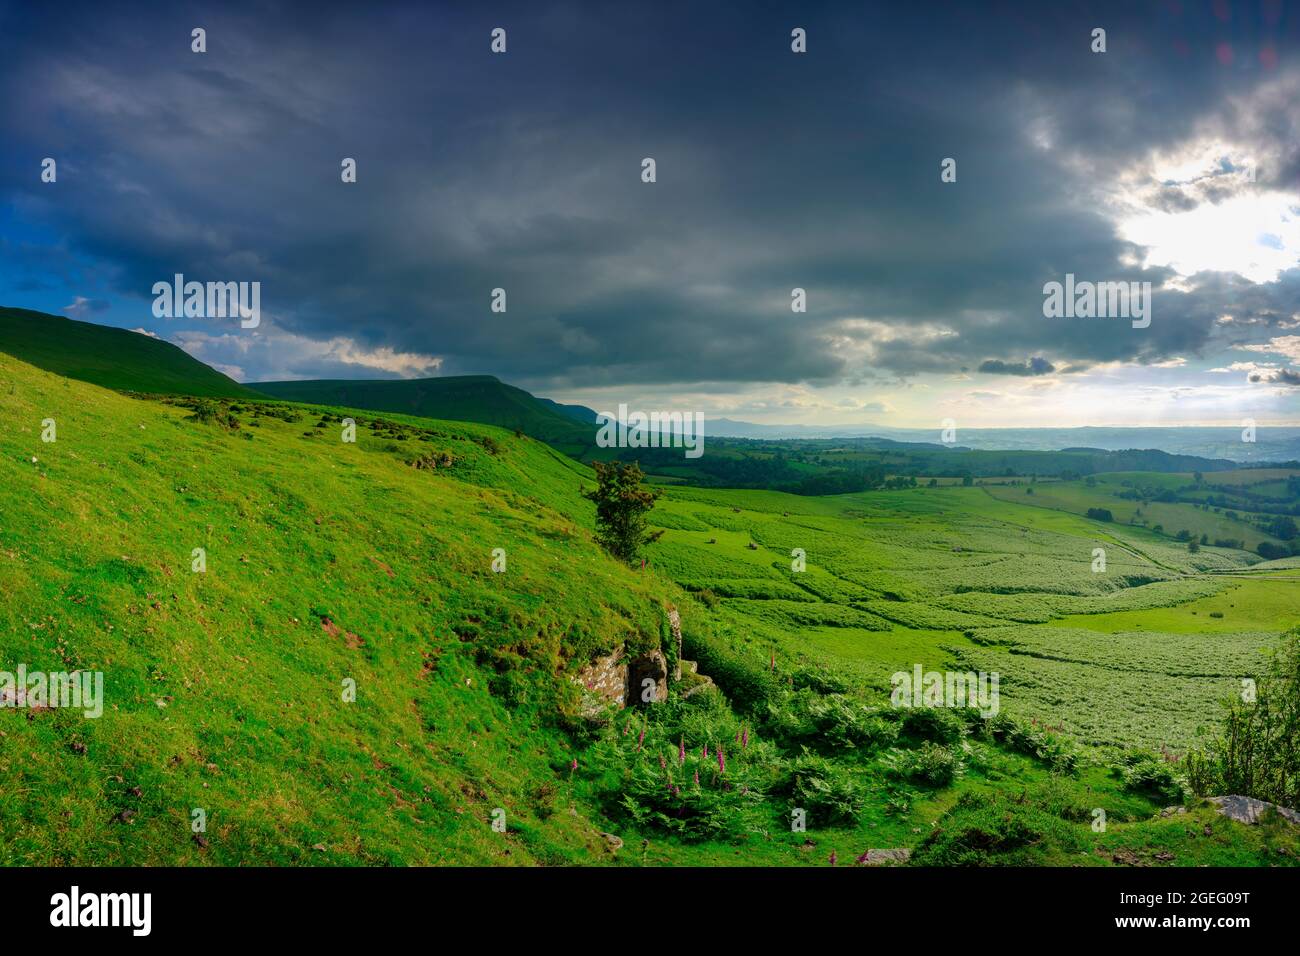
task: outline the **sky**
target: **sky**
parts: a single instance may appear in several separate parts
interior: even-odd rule
[[[1300,424],[1300,5],[1273,0],[1092,3],[396,3],[0,4],[0,302],[162,337],[240,381],[490,374],[544,396],[604,408],[681,410],[762,423],[998,426]],[[152,286],[180,273],[188,280],[260,282],[262,322],[154,316]],[[1046,284],[1150,283],[1150,321],[1044,315]],[[56,181],[42,181],[43,159],[56,159]],[[356,182],[343,182],[343,159],[356,160]],[[792,310],[792,289],[804,289],[806,312]],[[205,30],[206,52],[192,50],[194,28]],[[505,311],[492,311],[493,289],[505,289]],[[805,31],[806,53],[792,50],[794,29]],[[491,50],[495,28],[505,30],[505,52]]]

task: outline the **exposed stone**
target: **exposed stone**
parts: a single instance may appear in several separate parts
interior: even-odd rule
[[[597,712],[610,701],[620,707],[625,706],[628,683],[628,669],[623,649],[619,648],[609,655],[594,660],[579,672],[576,679],[583,688],[595,697],[591,710]]]
[[[606,841],[611,852],[616,852],[623,847],[624,841],[616,835],[607,832],[601,834]]]
[[[1255,798],[1239,795],[1225,795],[1207,798],[1209,802],[1215,805],[1219,813],[1235,821],[1252,825],[1259,822],[1269,811],[1274,811],[1290,823],[1300,826],[1300,813],[1293,809],[1278,806],[1272,803]]]
[[[875,866],[907,863],[910,859],[912,850],[905,848],[894,848],[892,849],[869,849],[857,859],[858,865]]]
[[[671,607],[668,613],[668,619],[672,636],[675,643],[676,653],[676,664],[673,679],[678,682],[681,678],[681,670],[683,646],[680,616],[677,608]]]
[[[667,701],[668,695],[668,664],[661,650],[655,649],[646,655],[635,659],[628,665],[627,680],[627,695],[625,699],[632,704],[641,704]]]

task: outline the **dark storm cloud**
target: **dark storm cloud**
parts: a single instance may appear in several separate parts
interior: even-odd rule
[[[979,371],[983,373],[1022,376],[1036,376],[1048,374],[1056,370],[1053,364],[1040,357],[1035,357],[1023,363],[1010,363],[999,360],[987,360],[979,365]]]
[[[1205,347],[1223,310],[1281,317],[1294,310],[1230,276],[1156,294],[1152,327],[1042,318],[1042,284],[1070,272],[1096,280],[1162,281],[1168,273],[1118,265],[1127,252],[1097,195],[1153,149],[1191,136],[1206,119],[1277,145],[1295,132],[1290,119],[1261,120],[1234,104],[1266,78],[1258,68],[1215,69],[1212,52],[1224,26],[1200,11],[1122,4],[1071,10],[1042,4],[864,7],[857,3],[780,7],[543,3],[480,9],[431,5],[179,5],[4,8],[0,38],[4,186],[24,221],[67,239],[71,255],[147,316],[151,284],[172,277],[260,280],[269,327],[290,335],[444,357],[443,372],[484,371],[534,386],[768,381],[826,383],[978,368],[1003,374],[1037,374],[1113,361],[1156,362]],[[1197,192],[1158,186],[1152,205],[1213,201],[1211,184]],[[34,172],[44,155],[61,158],[57,189],[42,187]],[[495,25],[509,30],[509,53],[492,56],[487,37]],[[1109,52],[1090,54],[1089,31],[1107,26]],[[790,53],[789,30],[808,29],[809,54]],[[339,183],[342,157],[358,159],[358,184]],[[207,29],[208,53],[189,52],[191,27]],[[640,183],[642,157],[656,158],[658,183]],[[957,158],[957,183],[940,183],[940,160]],[[489,312],[491,289],[507,289],[508,312]],[[1292,154],[1277,146],[1270,176],[1284,175]],[[808,312],[791,313],[791,288],[807,289]],[[293,370],[314,375],[336,367],[323,358]],[[270,365],[250,351],[245,367],[252,377]],[[1260,26],[1290,40],[1291,22]]]

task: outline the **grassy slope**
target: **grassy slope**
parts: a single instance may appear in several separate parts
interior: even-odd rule
[[[134,400],[33,369],[0,354],[0,584],[0,667],[104,670],[108,708],[97,722],[61,710],[31,715],[0,709],[0,863],[554,862],[591,859],[601,845],[594,825],[570,814],[555,770],[570,759],[562,734],[539,729],[538,713],[554,713],[554,699],[505,704],[495,668],[475,663],[475,631],[492,632],[503,656],[516,649],[544,669],[579,644],[590,650],[659,625],[644,579],[611,561],[591,542],[577,495],[579,478],[542,445],[481,426],[452,425],[436,444],[461,458],[445,476],[402,465],[400,445],[360,429],[357,445],[344,445],[330,432],[268,419],[239,435],[185,420],[182,409]],[[203,851],[190,840],[189,817],[194,806],[208,810],[210,847]],[[505,807],[514,831],[505,839],[490,831],[489,814]],[[494,547],[507,548],[508,573],[489,573]],[[207,548],[207,573],[191,573],[191,548]],[[58,442],[40,442],[40,421],[57,420]],[[341,680],[358,684],[357,704],[341,703]],[[491,434],[501,443],[495,456],[473,440]],[[327,633],[322,615],[360,641]],[[129,823],[112,822],[123,809],[137,811]]]
[[[458,376],[412,380],[387,380],[367,381],[321,380],[257,383],[252,387],[268,395],[290,401],[399,413],[453,421],[473,421],[519,431],[576,455],[594,441],[595,426],[586,426],[540,401],[527,392],[506,384],[491,376]]]
[[[1148,820],[1156,804],[1123,792],[1097,767],[1072,780],[1052,777],[1034,760],[980,744],[969,775],[953,787],[918,793],[910,814],[886,815],[882,771],[870,758],[852,767],[873,796],[854,826],[790,834],[775,801],[770,825],[738,840],[686,843],[605,820],[593,809],[611,796],[586,774],[587,754],[555,725],[555,712],[573,707],[568,684],[549,677],[605,648],[658,631],[660,601],[680,603],[691,636],[753,660],[779,646],[782,672],[804,655],[871,680],[887,660],[940,662],[950,629],[815,627],[765,619],[767,600],[726,599],[710,613],[668,580],[786,581],[796,604],[852,605],[852,589],[931,587],[950,567],[953,535],[972,550],[990,532],[1002,543],[1021,520],[1035,548],[1060,560],[1051,536],[1090,528],[1078,517],[994,502],[974,488],[815,500],[768,493],[674,490],[657,513],[671,530],[644,576],[615,564],[592,544],[589,508],[577,494],[587,470],[541,444],[484,426],[389,417],[431,430],[427,442],[363,420],[356,446],[341,443],[333,420],[318,429],[316,412],[289,423],[242,408],[239,433],[191,421],[180,407],[133,400],[0,357],[0,650],[0,668],[99,669],[106,673],[108,707],[98,722],[69,712],[0,711],[0,863],[495,863],[823,864],[831,848],[845,861],[870,846],[916,846],[933,829],[966,824],[962,793],[1068,809],[1044,822],[1048,837],[1005,857],[1023,862],[1106,864],[1116,848],[1133,848],[1144,861],[1182,864],[1258,862],[1281,846],[1295,861],[1295,835],[1217,823],[1196,809],[1186,822]],[[811,574],[794,585],[781,569],[793,539],[808,547]],[[402,462],[432,450],[456,456],[453,467],[421,472]],[[1087,810],[1105,806],[1114,824],[1104,836],[1090,833]],[[190,839],[190,811],[208,812],[207,848]],[[725,546],[709,567],[683,566],[683,553],[705,562],[707,534]],[[599,833],[616,828],[628,845],[615,859]],[[496,835],[488,824],[493,807],[505,808],[511,830]],[[490,574],[491,550],[507,549],[509,572]],[[189,570],[193,547],[207,548],[207,573]],[[44,417],[58,421],[58,442],[39,441]],[[357,703],[339,699],[344,678],[357,680]],[[584,771],[566,771],[576,752]]]
[[[27,363],[64,376],[114,389],[160,394],[242,397],[254,394],[249,389],[195,359],[176,346],[129,330],[93,324],[28,310],[0,307],[0,350]]]

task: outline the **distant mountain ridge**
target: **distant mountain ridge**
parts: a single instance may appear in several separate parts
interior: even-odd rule
[[[1170,454],[1247,462],[1280,462],[1300,459],[1300,428],[1281,426],[1261,426],[1255,429],[1253,442],[1242,441],[1243,428],[1232,426],[1083,426],[1055,428],[957,428],[957,444],[976,450],[1020,451],[1037,450],[1065,451],[1070,450],[1119,451],[1158,449]],[[767,425],[721,418],[706,420],[706,433],[711,437],[749,438],[772,441],[791,439],[870,439],[882,443],[935,443],[941,429],[902,428],[871,424],[849,425]]]

